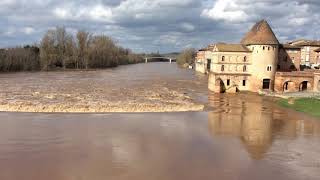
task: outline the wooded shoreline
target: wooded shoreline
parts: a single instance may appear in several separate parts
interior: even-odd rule
[[[119,66],[117,65],[134,64],[144,61],[142,55],[134,53],[129,49],[121,47],[111,38],[105,35],[95,35],[92,33],[86,31],[80,30],[74,35],[70,33],[63,27],[57,27],[56,29],[47,31],[39,44],[29,45],[22,47],[8,48],[0,50],[0,72],[36,71],[48,71],[60,69],[66,70],[67,69],[100,69]]]

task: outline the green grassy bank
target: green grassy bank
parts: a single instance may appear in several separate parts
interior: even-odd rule
[[[296,110],[297,111],[306,113],[316,117],[320,117],[320,99],[312,98],[298,98],[296,99],[282,99],[278,101],[279,105]]]

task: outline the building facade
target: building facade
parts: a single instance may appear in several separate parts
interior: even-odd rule
[[[220,93],[226,92],[233,93],[240,91],[250,91],[254,92],[267,91],[272,91],[283,92],[292,91],[311,90],[318,91],[318,82],[315,81],[316,76],[316,71],[309,71],[305,73],[298,73],[301,69],[301,65],[306,63],[313,64],[318,63],[320,49],[313,47],[317,47],[317,43],[313,42],[308,44],[300,42],[293,42],[286,44],[280,44],[278,40],[267,21],[263,20],[254,25],[252,29],[246,34],[239,44],[235,44],[217,43],[199,51],[196,60],[196,71],[209,74],[209,89],[215,92]],[[291,88],[286,84],[300,80]],[[314,78],[311,81],[310,77]]]

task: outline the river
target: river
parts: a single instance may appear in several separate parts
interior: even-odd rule
[[[94,84],[100,84],[109,83],[110,87],[117,89],[131,87],[137,87],[141,83],[145,89],[157,87],[166,88],[179,94],[183,94],[189,97],[188,101],[204,105],[204,111],[160,113],[42,113],[4,112],[0,113],[0,180],[128,180],[193,180],[197,179],[206,180],[218,179],[223,180],[254,180],[259,179],[263,180],[278,179],[285,180],[320,179],[320,120],[307,115],[282,108],[276,105],[272,99],[248,93],[233,95],[224,95],[212,94],[207,91],[206,77],[190,70],[178,69],[175,64],[161,63],[151,63],[129,66],[125,66],[111,70],[87,72],[66,72],[1,74],[1,78],[7,86],[2,86],[1,92],[7,92],[12,88],[20,102],[31,89],[38,90],[32,82],[44,85],[50,78],[52,83],[59,81],[69,84],[75,79],[88,78],[81,83],[88,81]],[[84,91],[75,83],[74,89]],[[40,91],[51,88],[39,87]],[[98,77],[102,78],[101,73],[104,80],[99,81]],[[57,90],[57,83],[53,88]],[[12,80],[19,81],[14,84]],[[144,97],[138,100],[143,101]]]

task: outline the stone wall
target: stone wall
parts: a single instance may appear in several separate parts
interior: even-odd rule
[[[250,88],[250,75],[248,74],[220,74],[210,73],[209,76],[208,86],[209,90],[210,90],[216,93],[220,93],[224,92],[229,93],[235,93],[241,91],[250,91],[249,86]]]
[[[320,92],[320,72],[318,72],[314,74],[314,91],[316,92]]]
[[[275,92],[281,93],[284,92],[298,92],[304,90],[303,88],[303,86],[302,88],[303,82],[307,82],[306,85],[307,85],[307,89],[305,89],[305,90],[312,91],[314,90],[315,86],[315,73],[313,72],[309,72],[300,71],[296,72],[277,72],[275,78],[275,86],[274,88]]]

